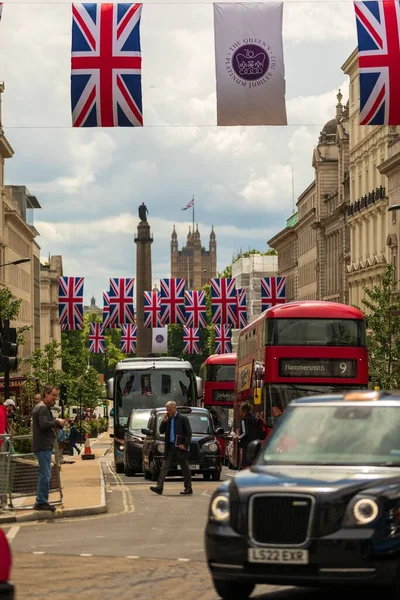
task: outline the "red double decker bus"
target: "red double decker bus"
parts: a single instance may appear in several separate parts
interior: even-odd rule
[[[233,353],[217,354],[209,356],[201,366],[199,375],[203,381],[203,396],[202,403],[212,414],[216,428],[221,427],[226,431],[230,431],[233,421],[234,392],[235,380],[235,371],[237,356]],[[225,456],[225,438],[218,438],[221,448],[221,452],[223,459]]]
[[[302,396],[340,392],[351,389],[368,388],[368,358],[366,344],[366,324],[362,311],[347,305],[324,301],[299,301],[275,306],[262,313],[259,317],[240,332],[238,347],[238,365],[235,384],[235,428],[239,427],[238,403],[249,400],[254,406],[256,413],[262,413],[270,429],[277,420],[291,400]],[[238,451],[236,447],[233,455],[238,463]]]

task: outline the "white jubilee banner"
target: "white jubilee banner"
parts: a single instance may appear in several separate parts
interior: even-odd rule
[[[214,21],[217,97],[217,126],[287,125],[285,99],[285,86],[282,33],[283,3],[257,3],[230,3],[214,4]]]
[[[168,353],[168,327],[164,327],[160,328],[152,328],[152,353]]]

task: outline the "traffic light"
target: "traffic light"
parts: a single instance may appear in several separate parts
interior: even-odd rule
[[[5,320],[0,330],[0,347],[1,371],[8,373],[12,370],[17,369],[18,363],[17,354],[18,356],[17,332],[16,328],[9,328],[9,320]]]
[[[60,399],[63,406],[67,400],[67,388],[66,384],[62,383],[60,387]]]

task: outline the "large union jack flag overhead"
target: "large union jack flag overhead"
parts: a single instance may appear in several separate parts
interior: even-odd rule
[[[246,327],[247,323],[247,299],[246,288],[237,288],[237,301],[238,323],[238,328]]]
[[[183,341],[185,345],[183,352],[186,354],[199,354],[200,352],[199,342],[200,342],[199,332],[199,328],[192,328],[183,326]]]
[[[231,325],[215,325],[215,350],[216,354],[232,353],[232,345],[231,340],[232,336]]]
[[[191,290],[185,292],[186,307],[185,305],[186,313],[186,323],[187,327],[192,328],[207,327],[206,316],[206,298],[205,291]]]
[[[282,304],[286,302],[286,277],[266,277],[261,279],[261,297],[262,311],[267,309],[278,304]]]
[[[103,325],[104,324],[96,322],[97,323],[90,323],[89,339],[88,344],[88,348],[90,353],[104,353],[105,349],[105,341]]]
[[[136,354],[137,333],[137,329],[136,325],[127,324],[122,325],[121,338],[121,352],[127,354]]]
[[[120,326],[124,324],[134,323],[133,293],[134,285],[134,278],[110,278],[110,289],[108,293],[109,307],[109,327],[115,325]]]
[[[164,278],[160,280],[160,294],[161,316],[161,322],[163,326],[170,324],[176,324],[185,325],[186,320],[184,300],[185,284],[185,278],[168,279]]]
[[[235,279],[229,278],[215,278],[211,280],[211,294],[212,316],[212,324],[224,324],[236,327],[237,325],[237,297],[235,283]]]
[[[161,327],[161,321],[160,317],[161,313],[160,296],[157,290],[153,290],[144,292],[144,327],[151,328],[157,328]]]
[[[84,277],[67,277],[63,276],[59,278],[59,320],[63,330],[81,330],[83,325],[83,301]]]
[[[399,41],[400,25],[400,0],[368,1],[362,2],[354,1],[358,39],[358,54],[360,78],[360,125],[400,125],[400,45]]]
[[[142,4],[106,4],[85,3],[72,5],[71,94],[72,119],[74,127],[112,127],[143,126],[142,108],[140,24]]]

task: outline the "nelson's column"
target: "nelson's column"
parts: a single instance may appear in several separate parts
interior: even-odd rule
[[[152,352],[152,328],[144,328],[144,292],[152,290],[152,276],[151,245],[153,240],[147,220],[148,209],[143,202],[139,209],[139,214],[140,222],[137,229],[137,235],[134,240],[137,245],[136,270],[136,314],[137,336],[137,348],[136,357],[146,357]]]

